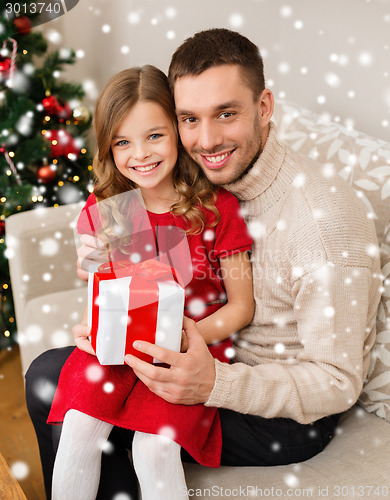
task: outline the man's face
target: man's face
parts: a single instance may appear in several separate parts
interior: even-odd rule
[[[174,92],[179,131],[183,145],[191,157],[197,162],[211,182],[218,185],[229,183],[239,178],[258,155],[267,137],[268,131],[268,119],[266,125],[262,119],[261,98],[255,102],[252,91],[245,82],[242,77],[239,66],[235,65],[223,65],[211,68],[196,76],[187,76],[179,78],[175,83]]]

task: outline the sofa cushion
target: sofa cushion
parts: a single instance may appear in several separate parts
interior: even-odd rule
[[[359,399],[359,403],[368,411],[374,413],[380,417],[390,421],[390,252],[387,246],[383,245],[381,252],[381,262],[383,281],[383,289],[377,317],[377,334],[375,344],[371,354],[371,361],[366,381]]]
[[[25,373],[33,360],[43,352],[50,349],[74,344],[72,332],[72,328],[75,324],[80,323],[87,303],[87,286],[41,296],[30,300],[27,304],[24,316],[28,321],[22,328],[18,330],[18,342],[20,346],[21,357],[23,373]]]
[[[385,230],[390,220],[390,143],[369,136],[360,132],[348,129],[337,123],[331,121],[325,116],[317,115],[297,105],[277,100],[273,120],[277,123],[282,140],[301,155],[312,158],[321,165],[325,165],[328,173],[332,169],[348,182],[365,204],[370,215],[374,219],[379,243],[383,243]]]
[[[390,447],[389,423],[355,406],[341,418],[334,438],[322,453],[302,463],[284,466],[262,467],[221,467],[217,469],[206,468],[196,464],[185,464],[186,479],[191,498],[207,499],[216,497],[223,498],[237,497],[259,498],[267,497],[278,498],[291,497],[320,498],[324,497],[333,498],[387,498],[390,491],[390,463],[387,451]]]

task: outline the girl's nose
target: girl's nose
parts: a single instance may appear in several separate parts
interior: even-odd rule
[[[150,152],[146,145],[137,145],[139,146],[135,146],[133,152],[133,158],[138,161],[142,161],[149,157],[150,156]]]

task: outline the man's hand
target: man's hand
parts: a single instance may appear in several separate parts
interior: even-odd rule
[[[144,341],[135,341],[133,345],[138,350],[154,357],[169,366],[169,368],[153,365],[142,360],[132,355],[125,355],[125,362],[132,367],[137,377],[145,383],[150,390],[170,403],[190,405],[207,402],[213,387],[215,379],[215,370],[214,359],[210,353],[204,340],[197,328],[194,320],[184,317],[183,327],[188,339],[188,350],[184,353],[174,352]]]
[[[88,338],[90,334],[90,327],[84,324],[78,324],[73,327],[72,330],[76,346],[80,349],[84,351],[93,355],[96,355]]]
[[[77,251],[78,258],[77,263],[77,274],[79,278],[85,281],[88,281],[88,272],[90,264],[100,264],[109,261],[109,255],[105,245],[102,241],[88,234],[83,234],[80,238],[80,242],[82,245]]]

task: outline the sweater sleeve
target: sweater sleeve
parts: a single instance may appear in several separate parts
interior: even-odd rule
[[[238,412],[257,415],[267,418],[279,417],[290,418],[302,423],[309,423],[325,416],[348,410],[357,399],[361,391],[369,358],[369,352],[375,339],[375,308],[368,307],[375,300],[380,284],[373,283],[372,271],[367,268],[343,267],[328,263],[301,278],[294,284],[295,310],[299,338],[302,348],[295,360],[280,362],[270,360],[252,367],[243,363],[226,364],[215,360],[216,376],[214,387],[206,405],[227,408]]]

